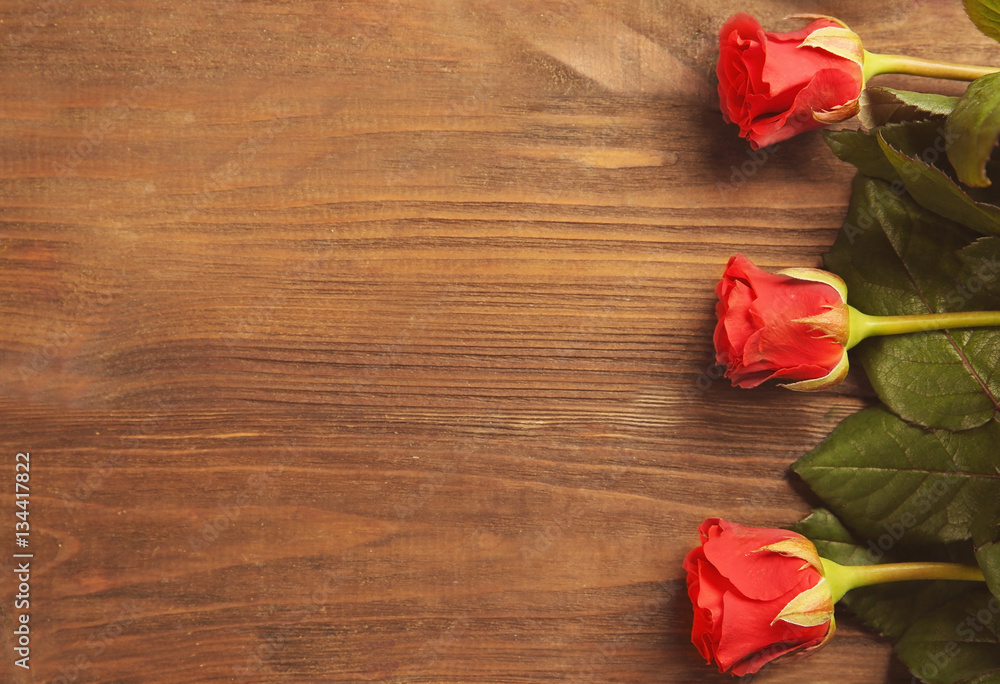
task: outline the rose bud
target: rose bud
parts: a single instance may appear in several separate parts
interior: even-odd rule
[[[725,374],[739,388],[753,388],[770,379],[786,379],[796,381],[781,385],[792,390],[813,391],[827,388],[842,382],[849,370],[847,351],[869,337],[977,327],[1000,327],[1000,311],[961,311],[882,316],[868,315],[847,304],[847,288],[843,280],[830,272],[809,268],[790,268],[771,274],[757,267],[741,254],[730,259],[716,290],[718,301],[716,305],[717,323],[713,336],[717,363],[727,367]]]
[[[728,18],[719,31],[720,53],[717,66],[718,90],[722,112],[727,123],[737,123],[741,137],[747,138],[754,149],[787,139],[797,134],[853,117],[859,110],[859,97],[866,81],[863,69],[865,54],[860,37],[837,20],[826,17],[819,18],[800,30],[788,33],[765,32],[755,18],[744,12]]]
[[[825,577],[824,565],[812,543],[803,536],[787,530],[754,528],[710,517],[699,528],[702,543],[687,554],[682,565],[687,573],[688,592],[694,607],[692,641],[707,662],[715,661],[720,671],[740,676],[753,673],[772,660],[795,653],[806,654],[822,647],[835,631],[834,612],[835,598]]]
[[[717,363],[727,366],[726,375],[739,388],[753,388],[770,379],[795,380],[784,387],[806,391],[828,388],[842,381],[848,372],[847,350],[851,312],[846,303],[847,291],[844,282],[834,274],[816,269],[788,269],[773,275],[757,267],[741,254],[730,259],[716,291],[719,300],[716,306],[717,321],[714,336]]]

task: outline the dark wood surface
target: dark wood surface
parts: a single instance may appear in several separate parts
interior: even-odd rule
[[[844,217],[851,174],[812,133],[755,158],[717,111],[713,80],[717,26],[744,7],[775,28],[796,12],[836,14],[862,33],[870,49],[965,60],[997,63],[996,47],[973,30],[957,2],[685,2],[501,1],[108,3],[7,1],[0,9],[0,433],[4,450],[0,472],[0,680],[14,682],[724,682],[688,642],[691,619],[680,564],[705,516],[718,515],[753,525],[790,526],[811,508],[786,467],[868,400],[857,377],[832,394],[799,395],[775,388],[740,392],[719,379],[712,362],[713,287],[728,256],[739,250],[769,268],[818,265]],[[835,640],[815,657],[768,668],[756,682],[909,682],[887,644],[844,617]],[[30,451],[30,671],[15,666],[15,457]]]

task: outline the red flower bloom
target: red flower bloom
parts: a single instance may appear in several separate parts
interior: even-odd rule
[[[730,259],[724,274],[716,289],[719,300],[716,306],[718,322],[713,335],[717,362],[727,366],[726,374],[737,387],[753,388],[770,379],[785,379],[799,381],[785,386],[792,389],[805,390],[821,389],[838,383],[845,377],[848,369],[846,349],[848,317],[846,291],[841,280],[832,274],[814,269],[789,269],[778,274],[771,274],[757,267],[741,254]]]
[[[748,138],[754,150],[786,139],[799,133],[849,118],[858,112],[858,98],[864,85],[862,65],[864,60],[860,38],[836,20],[824,18],[814,21],[804,28],[790,33],[766,33],[755,18],[740,12],[728,19],[720,29],[720,54],[717,66],[718,90],[725,121],[739,125],[741,137]]]
[[[687,554],[682,565],[687,572],[688,592],[694,606],[692,641],[708,662],[715,661],[720,671],[741,676],[754,673],[771,660],[796,652],[812,651],[823,645],[834,633],[833,598],[823,574],[823,566],[814,546],[804,537],[788,530],[753,528],[710,517],[698,528],[703,544]]]

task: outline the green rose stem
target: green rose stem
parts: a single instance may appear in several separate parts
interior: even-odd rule
[[[895,316],[869,316],[848,305],[849,317],[848,340],[844,348],[849,349],[868,337],[957,328],[1000,326],[1000,311],[985,311],[953,312]]]
[[[922,562],[894,563],[874,565],[844,566],[821,557],[824,573],[835,604],[850,590],[860,587],[896,581],[913,580],[945,580],[986,581],[980,567],[952,563]]]
[[[900,73],[921,76],[957,80],[973,81],[987,74],[998,72],[1000,68],[992,67],[982,67],[929,60],[901,55],[879,54],[863,51],[863,77],[866,83],[869,78],[880,74],[893,73]]]

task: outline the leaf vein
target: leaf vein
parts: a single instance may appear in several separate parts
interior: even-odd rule
[[[817,471],[842,471],[847,470],[859,472],[882,472],[905,473],[919,473],[933,475],[974,478],[993,479],[1000,480],[1000,473],[995,474],[948,470],[940,470],[925,468],[910,468],[867,466],[840,466],[810,465],[806,468]]]

